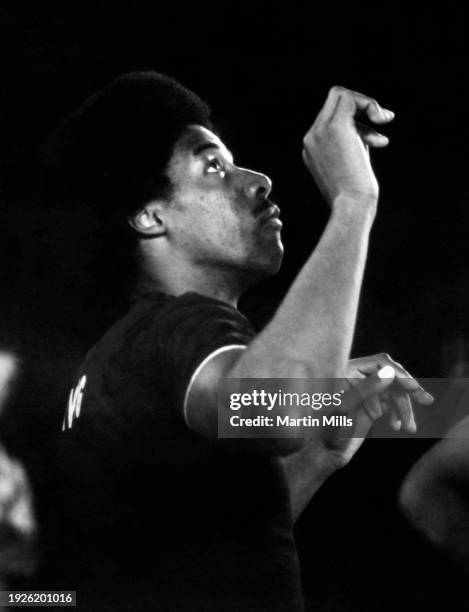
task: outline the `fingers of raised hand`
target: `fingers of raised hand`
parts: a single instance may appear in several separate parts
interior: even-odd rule
[[[355,122],[355,126],[360,137],[365,145],[375,148],[381,148],[387,146],[389,143],[389,138],[386,136],[377,132],[371,128],[367,126],[363,125],[358,122]]]
[[[391,110],[384,108],[374,99],[361,93],[339,86],[335,86],[330,89],[325,105],[318,116],[318,121],[342,121],[359,114],[364,114],[371,122],[381,124],[387,123],[393,120],[395,115]]]

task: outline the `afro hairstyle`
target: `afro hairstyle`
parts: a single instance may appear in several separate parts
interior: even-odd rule
[[[170,77],[151,71],[140,71],[121,75],[88,98],[78,109],[63,120],[50,137],[44,150],[43,197],[59,206],[76,205],[88,205],[99,216],[111,212],[123,219],[138,211],[151,199],[168,196],[171,192],[171,185],[166,170],[175,144],[189,124],[197,124],[213,130],[208,105],[195,94]]]

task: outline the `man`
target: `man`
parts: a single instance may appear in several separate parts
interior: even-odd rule
[[[336,87],[304,140],[303,159],[331,207],[331,218],[318,246],[305,264],[271,322],[256,338],[250,324],[236,309],[238,298],[249,286],[279,271],[283,253],[278,207],[269,199],[271,181],[265,175],[238,167],[228,149],[213,130],[205,103],[173,80],[154,73],[134,73],[120,77],[92,97],[58,129],[49,148],[50,171],[61,200],[91,205],[99,221],[94,226],[111,236],[104,250],[114,269],[130,270],[136,285],[134,304],[127,315],[112,327],[85,358],[72,391],[64,420],[60,454],[63,488],[57,498],[63,529],[62,585],[77,589],[80,605],[90,607],[99,599],[99,609],[122,607],[165,610],[302,610],[298,560],[292,530],[294,521],[323,481],[351,458],[363,439],[340,439],[336,432],[258,439],[255,433],[240,441],[218,440],[216,391],[219,378],[364,378],[358,389],[367,400],[364,405],[350,404],[365,432],[387,406],[377,398],[397,376],[391,395],[395,427],[416,430],[409,394],[424,404],[432,399],[403,368],[384,355],[348,362],[370,230],[376,213],[378,185],[371,168],[367,148],[385,146],[388,138],[364,127],[359,136],[354,118],[362,114],[373,124],[387,124],[394,116],[368,97]]]

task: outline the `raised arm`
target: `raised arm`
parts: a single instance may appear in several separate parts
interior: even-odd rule
[[[305,376],[321,378],[343,376],[349,356],[356,319],[357,308],[367,253],[369,235],[376,212],[378,197],[378,185],[371,167],[366,145],[386,146],[388,139],[375,133],[359,136],[354,120],[357,113],[365,113],[372,123],[386,123],[392,119],[393,113],[381,109],[374,100],[339,87],[334,87],[315,122],[304,138],[303,159],[331,207],[330,219],[319,243],[303,267],[271,322],[244,353],[230,373],[234,376],[271,377]]]
[[[216,438],[217,430],[215,392],[217,380],[221,377],[258,378],[331,378],[344,376],[350,352],[360,291],[367,253],[369,234],[375,217],[378,197],[378,185],[370,163],[368,146],[386,146],[388,138],[370,130],[358,133],[355,121],[356,116],[365,114],[370,123],[383,124],[393,119],[393,112],[381,109],[377,102],[363,95],[335,86],[330,92],[326,102],[313,125],[304,138],[303,159],[331,207],[330,219],[319,243],[303,267],[272,320],[245,350],[228,351],[209,361],[194,382],[187,404],[187,415],[190,426],[204,435]],[[283,439],[273,443],[273,452],[283,453],[298,450],[304,444],[302,439]]]

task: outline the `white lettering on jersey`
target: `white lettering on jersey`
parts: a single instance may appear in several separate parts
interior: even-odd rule
[[[83,394],[86,383],[86,375],[83,375],[74,389],[72,389],[69,396],[67,412],[64,418],[62,426],[62,431],[65,431],[65,429],[71,429],[75,418],[78,418],[80,415],[82,399],[83,399]]]

